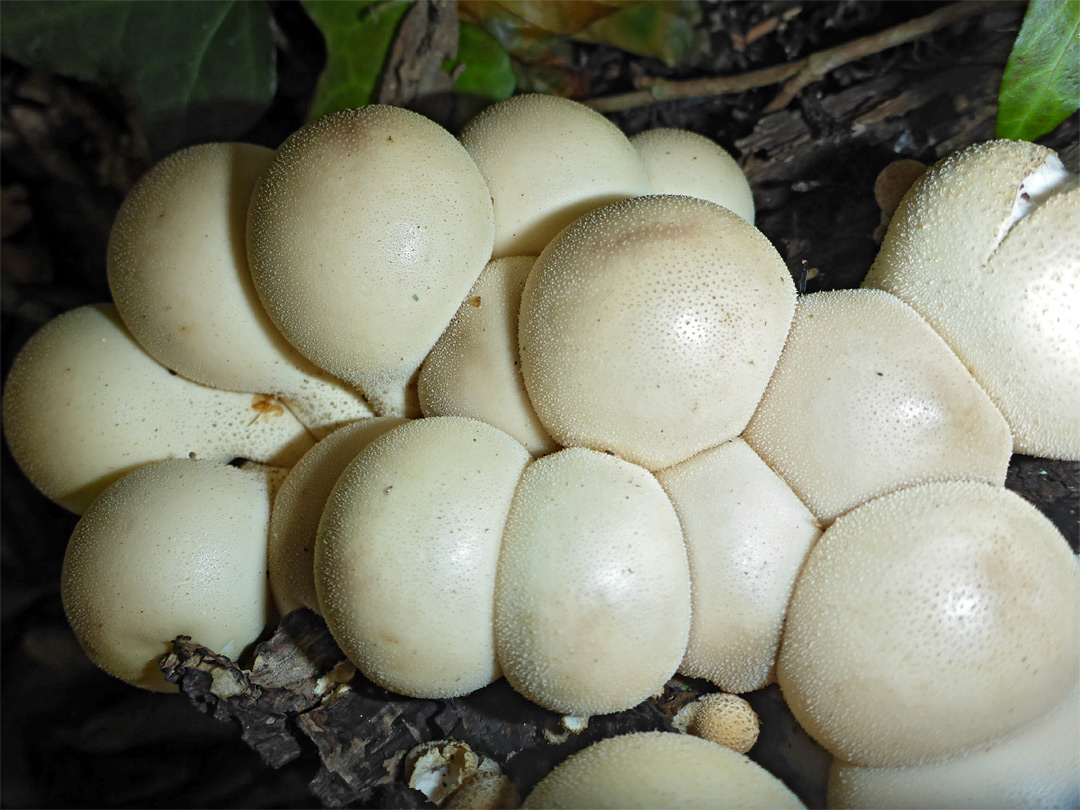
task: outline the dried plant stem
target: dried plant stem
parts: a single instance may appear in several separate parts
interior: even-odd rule
[[[924,16],[876,33],[818,52],[798,61],[736,75],[677,81],[646,79],[647,87],[628,93],[588,100],[583,103],[602,113],[611,112],[644,106],[663,101],[728,94],[785,82],[780,91],[763,112],[771,112],[784,108],[805,86],[820,79],[839,66],[919,38],[954,23],[1012,3],[995,0],[961,0]]]

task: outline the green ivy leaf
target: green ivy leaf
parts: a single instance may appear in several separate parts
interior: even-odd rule
[[[338,110],[362,106],[371,102],[396,30],[409,4],[405,2],[373,2],[369,0],[304,0],[302,5],[325,36],[328,54],[327,65],[319,81],[309,115],[309,121]]]
[[[515,89],[516,83],[510,57],[495,38],[479,27],[468,23],[461,23],[459,30],[458,57],[454,63],[447,65],[447,69],[452,71],[459,66],[464,66],[454,85],[455,92],[476,96],[493,101],[502,100],[511,96]]]
[[[1080,107],[1080,0],[1031,0],[1004,73],[1000,92],[996,133],[998,137],[1031,141],[1052,130]]]
[[[51,2],[3,3],[0,30],[0,49],[9,59],[83,80],[107,82],[129,87],[138,105],[138,112],[151,138],[157,132],[159,142],[181,142],[192,136],[209,137],[236,135],[254,123],[272,100],[276,86],[274,39],[269,10],[263,3],[229,0],[141,2],[137,0],[55,0]]]

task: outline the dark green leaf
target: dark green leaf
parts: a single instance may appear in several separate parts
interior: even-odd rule
[[[999,96],[997,137],[1025,140],[1032,140],[1052,130],[1080,107],[1080,0],[1031,0],[1024,21],[1005,70]]]
[[[164,140],[184,140],[186,129],[198,130],[198,135],[238,135],[255,121],[272,99],[276,84],[274,43],[269,10],[263,3],[228,0],[141,2],[137,0],[57,0],[53,2],[3,3],[0,48],[6,56],[24,63],[80,79],[120,84],[129,88],[136,99],[140,115],[149,132],[173,129]]]
[[[459,66],[464,66],[454,85],[455,92],[472,95],[496,101],[507,98],[513,94],[516,82],[509,56],[495,38],[479,27],[461,22],[459,31],[458,54],[456,62],[448,67],[452,70]]]
[[[362,106],[371,102],[397,27],[409,4],[405,2],[373,2],[362,0],[304,0],[303,6],[324,34],[328,52],[327,65],[319,81],[308,119],[313,119],[337,110]]]

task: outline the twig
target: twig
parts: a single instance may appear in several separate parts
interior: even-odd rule
[[[647,87],[628,93],[588,100],[583,103],[602,113],[619,111],[665,101],[728,94],[785,82],[783,88],[763,112],[773,112],[783,108],[807,85],[820,79],[839,66],[919,38],[961,20],[982,14],[991,9],[1014,4],[997,0],[961,0],[924,16],[862,38],[818,52],[798,61],[736,75],[680,81],[649,79]]]

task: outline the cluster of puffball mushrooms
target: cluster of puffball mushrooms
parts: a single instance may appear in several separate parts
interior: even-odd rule
[[[798,295],[784,260],[754,224],[753,194],[737,163],[712,141],[687,131],[655,130],[630,138],[588,107],[558,97],[518,96],[482,111],[458,136],[408,110],[378,105],[331,114],[302,128],[275,150],[239,143],[197,145],[164,159],[135,186],[117,215],[107,254],[112,303],[74,309],[44,326],[19,353],[3,394],[5,434],[20,468],[47,497],[82,516],[67,547],[61,593],[68,618],[87,655],[104,670],[142,688],[169,690],[156,662],[180,633],[233,658],[255,642],[275,611],[317,610],[354,666],[375,683],[403,695],[438,699],[467,694],[502,676],[530,701],[571,718],[625,710],[656,694],[676,671],[741,694],[777,681],[797,721],[835,757],[829,792],[834,806],[1075,803],[1080,662],[1080,569],[1064,538],[1040,512],[1002,486],[1012,452],[1080,460],[1080,186],[1050,149],[1002,140],[972,146],[928,168],[901,199],[862,289]],[[606,740],[564,762],[527,799],[528,806],[800,806],[794,794],[744,755],[689,736],[653,733]]]

